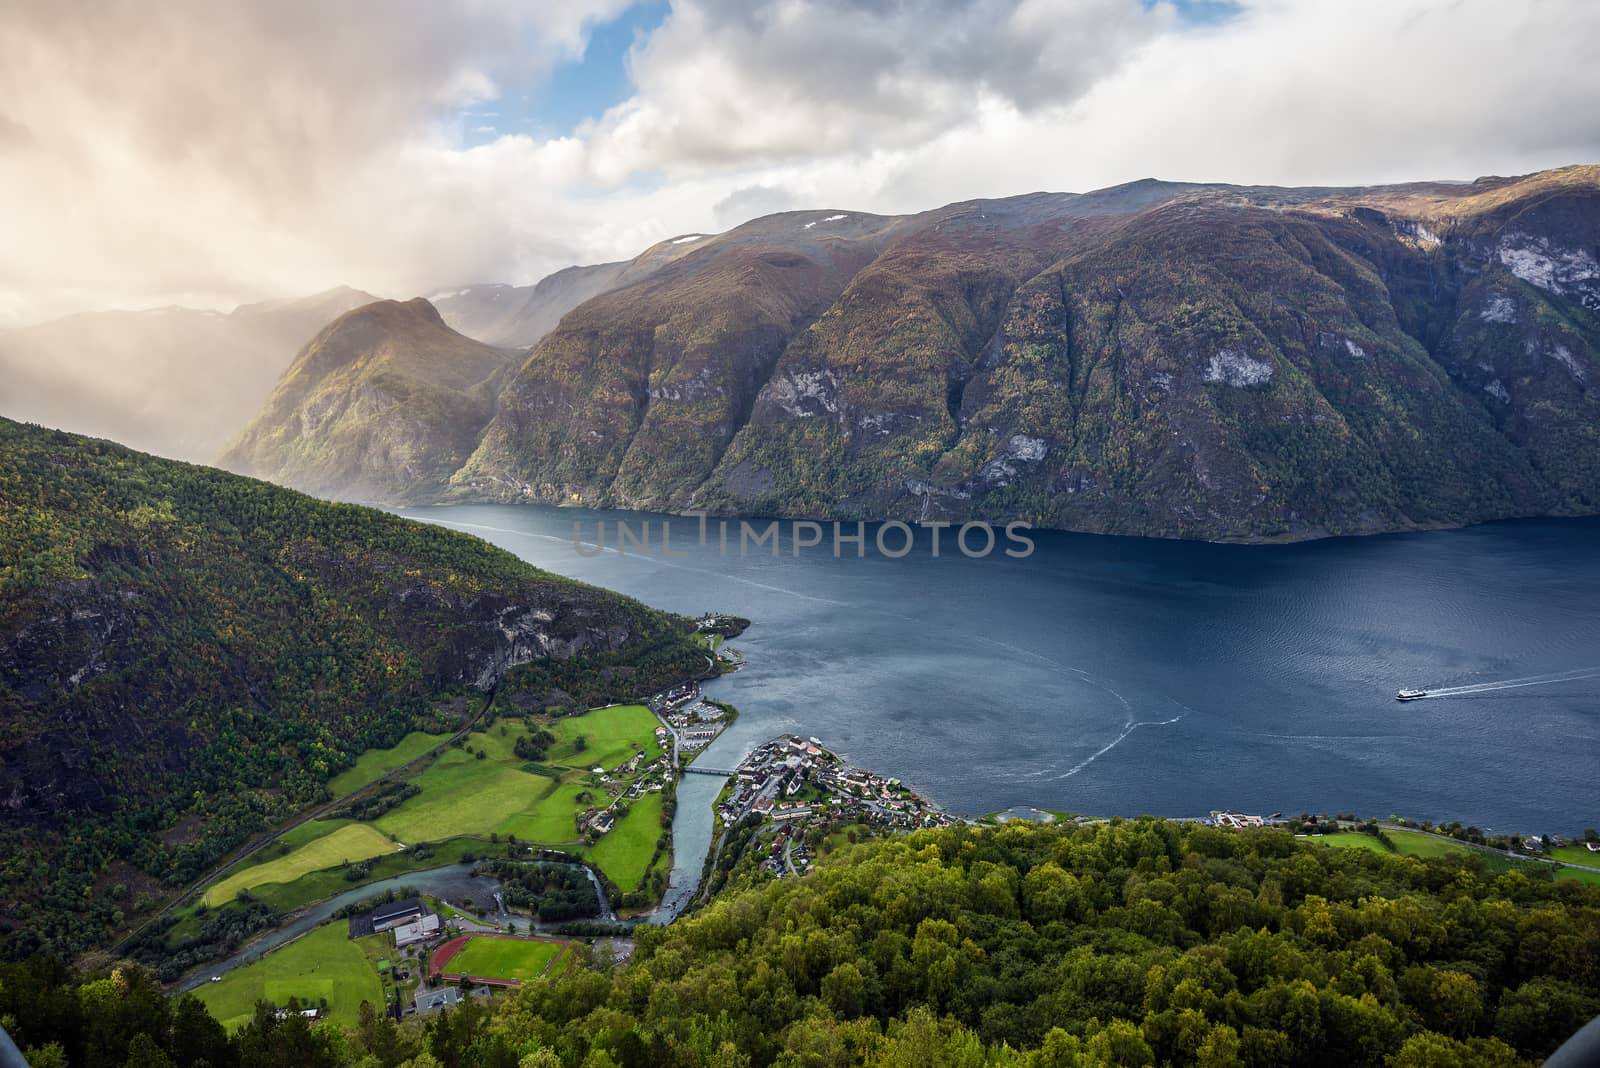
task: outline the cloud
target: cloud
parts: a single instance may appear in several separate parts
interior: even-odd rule
[[[618,13],[627,0],[496,6],[486,0],[349,0],[340,4],[108,0],[91,15],[76,4],[8,5],[0,19],[8,59],[0,68],[0,180],[14,206],[0,251],[0,315],[27,318],[109,304],[213,303],[303,293],[341,282],[400,297],[482,279],[526,281],[566,264],[625,257],[670,234],[725,228],[753,215],[809,205],[902,213],[954,200],[1046,189],[1086,189],[1147,176],[1291,184],[1354,183],[1515,172],[1600,158],[1599,6],[1584,0],[1341,0],[1250,0],[1186,15],[1167,3],[1125,0],[683,0],[628,54],[632,96],[564,137],[529,137],[499,119],[501,87],[525,86],[582,52],[590,30]],[[489,124],[503,132],[478,145]]]
[[[639,95],[606,116],[592,131],[602,174],[625,173],[635,167],[794,161],[848,152],[910,148],[963,123],[980,100],[994,98],[1026,111],[1073,99],[1174,21],[1170,7],[1118,0],[913,0],[750,3],[745,0],[680,0],[667,21],[633,54],[632,71]]]
[[[792,191],[771,185],[752,185],[736,189],[720,199],[713,206],[711,212],[717,226],[726,229],[751,219],[800,207],[800,201]]]

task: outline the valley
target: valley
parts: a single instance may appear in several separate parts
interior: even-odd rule
[[[1600,118],[1600,3],[1583,0],[650,0],[136,4],[0,7],[0,180],[8,207],[0,257],[0,1068],[1568,1068],[1600,1059]]]

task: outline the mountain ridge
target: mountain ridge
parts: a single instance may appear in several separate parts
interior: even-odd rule
[[[1527,176],[1341,189],[1136,182],[1082,194],[1040,193],[967,201],[904,217],[829,210],[778,212],[716,235],[661,241],[615,275],[616,285],[573,307],[510,371],[467,459],[439,482],[371,479],[361,487],[386,503],[507,500],[840,519],[1028,520],[1036,525],[1094,532],[1255,541],[1448,526],[1514,516],[1590,513],[1600,507],[1600,401],[1589,386],[1600,365],[1600,167],[1581,165]]]

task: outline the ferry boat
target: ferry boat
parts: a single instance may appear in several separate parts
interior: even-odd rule
[[[1397,692],[1396,699],[1399,701],[1408,701],[1420,699],[1428,696],[1427,691],[1414,689],[1403,689]]]

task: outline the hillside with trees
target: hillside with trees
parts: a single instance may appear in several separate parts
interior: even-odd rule
[[[413,729],[455,730],[476,715],[497,688],[530,708],[581,707],[637,694],[704,669],[688,623],[615,594],[550,575],[479,539],[367,509],[331,504],[212,469],[161,460],[106,442],[0,420],[0,947],[13,958],[43,948],[66,954],[104,942],[252,836],[329,796],[325,784],[366,749],[392,745]]]
[[[726,890],[705,909],[666,928],[641,928],[632,960],[620,966],[592,961],[523,987],[488,1009],[476,999],[426,1023],[391,1024],[368,1016],[354,1032],[274,1018],[264,1005],[224,1050],[187,1003],[137,1016],[122,1002],[70,996],[73,978],[36,965],[0,971],[0,1010],[23,1045],[61,1043],[70,1063],[118,1064],[145,1025],[150,1043],[173,1054],[207,1041],[213,1068],[268,1063],[266,1049],[293,1050],[296,1065],[430,1068],[576,1066],[985,1066],[1355,1066],[1512,1068],[1542,1059],[1600,1010],[1600,887],[1489,872],[1480,858],[1463,854],[1419,860],[1307,844],[1280,830],[1230,831],[1144,819],[1067,827],[954,828],[840,848],[805,876]],[[102,1060],[83,1060],[90,1042],[106,1042]]]

